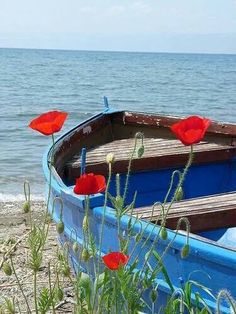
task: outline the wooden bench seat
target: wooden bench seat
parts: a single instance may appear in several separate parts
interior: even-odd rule
[[[132,163],[132,171],[156,170],[171,167],[183,166],[186,162],[188,158],[190,147],[184,146],[178,139],[154,138],[144,138],[144,143],[145,151],[141,159],[135,156]],[[113,166],[113,173],[126,173],[129,159],[134,146],[134,138],[125,139],[115,140],[111,142],[91,149],[87,151],[86,168],[86,172],[92,172],[106,175],[107,173],[106,155],[109,153],[114,153],[116,162]],[[194,163],[201,163],[223,161],[231,158],[236,155],[236,146],[216,143],[201,142],[195,146],[194,149],[195,154],[194,159]],[[66,176],[73,180],[80,175],[80,151],[66,164]]]
[[[191,228],[191,232],[195,232],[214,229],[219,228],[232,227],[236,227],[236,192],[231,192],[220,194],[179,201],[174,203],[169,211],[167,218],[166,226],[172,229],[176,229],[177,223],[180,217],[187,217],[190,222]],[[153,206],[135,208],[132,213],[132,215],[140,219],[148,220],[156,223],[160,223],[160,220],[157,222],[158,219],[160,219],[160,212],[161,208],[160,205],[156,205],[153,211]],[[165,207],[168,208],[168,202]]]

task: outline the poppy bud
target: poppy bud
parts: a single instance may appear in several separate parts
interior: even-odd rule
[[[160,235],[163,240],[166,240],[168,235],[167,231],[165,227],[162,227]]]
[[[182,258],[186,258],[189,254],[190,249],[189,244],[185,244],[181,251],[181,256]]]
[[[89,251],[85,248],[83,248],[81,256],[81,259],[85,262],[87,262],[89,260],[90,256],[90,255]]]
[[[88,231],[89,224],[88,217],[89,216],[85,215],[83,220],[82,227],[83,227],[83,231],[86,231],[84,232]]]
[[[58,301],[62,301],[64,296],[63,290],[59,287],[58,288],[56,291],[56,296],[58,300]]]
[[[7,276],[11,276],[12,274],[12,269],[8,262],[4,262],[2,266],[3,271]]]
[[[182,200],[184,196],[184,192],[182,187],[180,186],[175,193],[175,200],[177,201],[181,201]]]
[[[115,162],[115,157],[113,153],[108,153],[106,157],[106,161],[109,165],[111,162],[111,164]]]
[[[62,234],[64,230],[64,225],[63,221],[60,220],[57,224],[56,227],[56,231],[57,229],[58,234]]]
[[[154,289],[152,289],[149,296],[152,303],[154,303],[156,300],[158,295],[156,290]]]
[[[79,246],[77,242],[74,242],[73,245],[72,249],[73,247],[73,252],[76,253],[78,252],[79,248]]]
[[[142,145],[138,148],[137,153],[138,158],[141,158],[144,153],[144,146]]]
[[[28,213],[30,210],[30,205],[29,201],[26,201],[23,205],[23,209],[24,213]]]

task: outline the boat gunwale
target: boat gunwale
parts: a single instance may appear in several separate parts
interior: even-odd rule
[[[124,110],[126,111],[121,112],[123,113],[123,123],[126,124],[143,124],[153,126],[168,128],[173,124],[181,120],[186,119],[183,117],[168,115],[163,114],[163,115],[151,113],[128,111]],[[236,124],[234,124],[227,122],[220,122],[215,120],[211,120],[211,124],[206,132],[206,134],[214,134],[223,135],[227,137],[234,136],[236,136]]]

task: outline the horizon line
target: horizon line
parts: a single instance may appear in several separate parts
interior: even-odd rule
[[[44,51],[42,50],[51,51],[65,51],[70,52],[68,51],[79,52],[100,52],[119,53],[133,53],[160,54],[194,54],[213,55],[236,55],[236,52],[231,52],[233,53],[227,52],[201,52],[175,51],[149,51],[135,50],[137,51],[131,50],[103,50],[93,49],[95,50],[87,49],[65,48],[42,48],[22,47],[0,47],[0,49],[5,49],[24,50],[37,50]]]

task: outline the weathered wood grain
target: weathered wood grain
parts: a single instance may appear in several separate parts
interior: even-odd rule
[[[171,167],[183,166],[187,161],[190,149],[189,147],[183,145],[180,141],[175,139],[155,138],[144,138],[144,146],[145,148],[143,156],[139,159],[135,153],[132,163],[132,171],[156,170]],[[88,150],[87,153],[86,166],[87,172],[93,172],[106,175],[107,173],[106,155],[111,152],[115,154],[115,159],[116,161],[113,167],[113,172],[123,173],[127,171],[128,162],[134,147],[134,138],[129,138],[127,139],[115,140]],[[236,147],[229,145],[214,143],[209,143],[204,141],[194,146],[194,164],[227,160],[236,155]],[[80,170],[80,152],[67,162],[66,166],[68,175],[72,180],[79,176]]]
[[[230,193],[225,193],[217,195],[213,195],[205,197],[201,197],[193,199],[185,200],[173,203],[167,214],[167,221],[166,226],[175,230],[178,222],[181,217],[185,217],[189,219],[191,227],[191,231],[194,232],[215,229],[217,228],[232,227],[236,226],[236,192]],[[161,213],[161,209],[160,205],[155,207],[153,211],[153,206],[151,206],[136,208],[132,211],[132,215],[141,219],[150,220],[156,224],[158,219],[160,224]],[[165,210],[167,211],[169,204],[168,202],[165,206]]]

